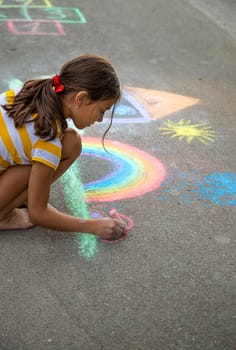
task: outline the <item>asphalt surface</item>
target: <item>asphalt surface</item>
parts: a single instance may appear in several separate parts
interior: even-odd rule
[[[101,0],[97,3],[93,1],[3,1],[0,5],[0,52],[1,90],[21,85],[24,80],[34,77],[56,74],[64,62],[82,53],[91,52],[104,55],[112,61],[120,77],[124,93],[106,144],[110,153],[105,153],[100,146],[106,123],[85,130],[82,136],[84,140],[84,153],[71,170],[52,189],[51,202],[56,208],[85,217],[106,215],[112,207],[133,227],[123,241],[112,243],[101,242],[88,235],[76,235],[37,228],[26,231],[0,232],[0,350],[91,350],[135,350],[139,349],[178,350],[232,350],[236,348],[235,253],[236,158],[235,154],[236,128],[236,43],[235,39],[236,5],[234,1],[150,0],[145,2],[135,1]]]

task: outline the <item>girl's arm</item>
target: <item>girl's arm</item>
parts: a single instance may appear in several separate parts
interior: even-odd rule
[[[33,224],[49,228],[50,229],[59,231],[89,233],[105,238],[110,239],[119,237],[123,232],[125,228],[123,223],[118,220],[109,218],[97,219],[84,219],[65,214],[48,205],[50,191],[54,170],[43,164],[35,161],[32,166],[28,188],[28,208],[30,220]]]

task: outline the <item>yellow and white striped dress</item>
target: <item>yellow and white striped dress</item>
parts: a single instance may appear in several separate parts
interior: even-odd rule
[[[7,103],[10,103],[15,94],[14,90],[10,90],[0,94],[0,173],[8,168],[8,167],[16,165],[24,165],[31,164],[35,161],[42,163],[56,170],[60,162],[62,149],[60,138],[58,137],[50,141],[45,140],[35,135],[34,122],[26,123],[21,128],[15,128],[14,122],[13,118],[9,117],[6,112],[1,106]]]

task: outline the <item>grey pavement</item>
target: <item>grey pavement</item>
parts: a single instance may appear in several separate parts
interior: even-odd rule
[[[236,294],[235,257],[236,158],[235,154],[236,128],[236,4],[234,0],[183,0],[149,0],[145,2],[134,0],[66,1],[59,0],[7,1],[0,2],[0,52],[1,90],[18,86],[25,80],[34,77],[56,74],[64,62],[79,54],[92,52],[104,55],[112,61],[120,76],[124,93],[106,144],[110,154],[104,153],[100,147],[101,137],[107,125],[99,125],[84,131],[84,152],[73,168],[52,188],[51,203],[57,208],[82,217],[104,215],[113,207],[133,226],[124,240],[116,243],[105,243],[86,235],[55,232],[39,227],[26,231],[5,231],[0,233],[0,350],[147,350],[232,350],[236,348]]]

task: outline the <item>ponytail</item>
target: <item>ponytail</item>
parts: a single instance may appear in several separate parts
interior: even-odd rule
[[[35,134],[42,138],[50,140],[56,138],[58,131],[58,127],[63,132],[67,127],[67,123],[63,115],[63,111],[61,101],[52,87],[52,79],[43,79],[29,80],[25,82],[22,88],[15,97],[12,103],[3,106],[6,111],[7,111],[8,115],[14,119],[15,128],[20,128],[25,123],[30,122],[34,122]],[[36,114],[36,116],[33,120],[28,116]]]

